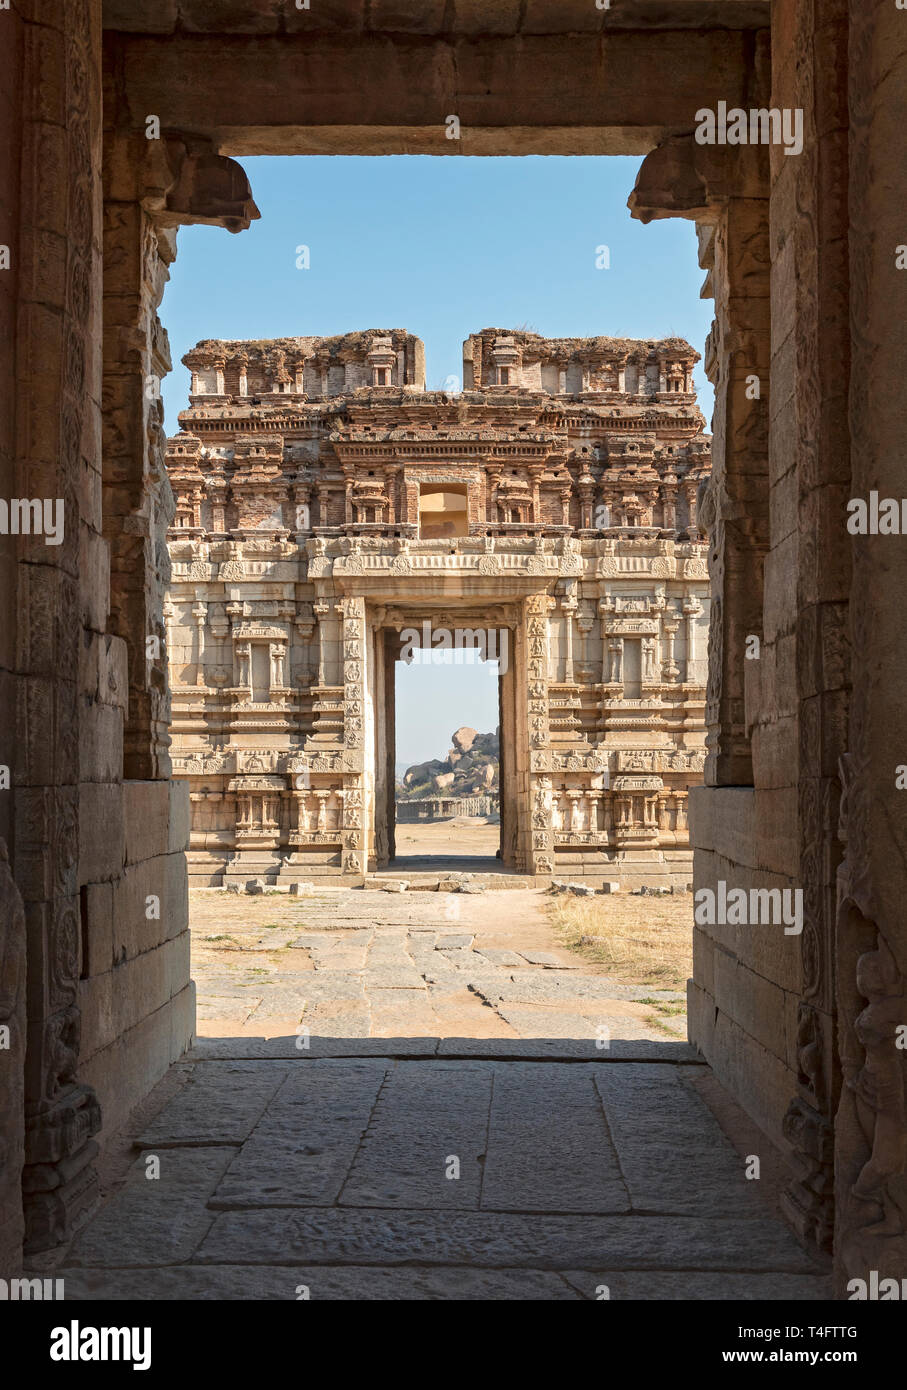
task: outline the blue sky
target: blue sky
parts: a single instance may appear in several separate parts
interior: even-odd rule
[[[368,328],[404,328],[425,340],[428,389],[462,376],[462,339],[485,327],[525,327],[546,336],[684,336],[701,352],[711,321],[713,304],[698,297],[704,273],[697,264],[694,224],[676,219],[643,225],[631,219],[626,204],[640,161],[636,158],[537,157],[488,159],[461,156],[242,158],[262,219],[237,236],[211,227],[183,227],[160,314],[170,336],[175,371],[163,382],[166,432],[176,433],[178,412],[187,405],[189,377],[179,358],[200,339],[327,335]],[[414,762],[445,753],[452,729],[467,723],[485,733],[497,723],[496,682],[482,670],[430,667],[418,675],[415,664],[406,674],[419,688],[408,705],[401,689],[398,756]],[[704,415],[710,421],[713,396],[699,364],[694,377]],[[311,269],[295,268],[299,245],[309,246]],[[596,269],[597,247],[608,246],[610,269]],[[475,688],[472,714],[462,703]]]

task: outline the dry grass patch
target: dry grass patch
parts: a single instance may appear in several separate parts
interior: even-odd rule
[[[582,897],[564,895],[549,899],[548,908],[552,923],[564,945],[589,960],[604,965],[614,977],[628,983],[656,986],[667,989],[684,989],[692,970],[693,900],[691,894],[659,898],[626,895]]]

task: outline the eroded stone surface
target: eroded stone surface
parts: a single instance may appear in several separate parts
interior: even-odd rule
[[[286,1213],[259,1211],[221,1214],[195,1256],[202,1262],[273,1263],[292,1247],[301,1262],[328,1263],[339,1248],[350,1263],[416,1263],[432,1265],[521,1266],[534,1269],[621,1267],[640,1270],[701,1269],[717,1271],[744,1267],[759,1272],[810,1273],[814,1267],[785,1227],[775,1221],[629,1215],[608,1216],[447,1212],[441,1214],[384,1210],[359,1211],[336,1209]]]
[[[281,1061],[197,1061],[190,1080],[146,1129],[156,1148],[142,1148],[127,1178],[69,1252],[70,1297],[91,1297],[112,1286],[118,1269],[149,1272],[144,1297],[290,1298],[303,1283],[314,1297],[480,1297],[600,1297],[600,1285],[614,1283],[612,1297],[713,1297],[717,1271],[729,1271],[740,1297],[756,1297],[776,1286],[788,1298],[815,1298],[824,1275],[761,1202],[756,1184],[746,1184],[741,1161],[698,1095],[675,1067],[634,1063],[419,1059],[386,1057]],[[249,1133],[248,1098],[255,1086],[263,1110]],[[145,1176],[155,1155],[161,1163],[158,1179]],[[191,1123],[193,1095],[200,1105]]]
[[[396,896],[339,889],[299,902],[284,895],[237,901],[213,889],[192,893],[194,958],[201,1035],[232,1037],[238,1050],[221,1056],[243,1056],[247,1039],[290,1035],[307,1028],[317,1055],[324,1055],[324,1039],[421,1038],[423,1051],[434,1051],[428,1040],[465,1038],[565,1040],[659,1040],[665,1030],[641,999],[683,999],[677,992],[623,984],[609,977],[605,967],[583,961],[560,944],[545,912],[542,892],[520,889],[464,900],[457,896],[454,921],[439,913],[436,892],[410,891],[403,912]],[[676,1028],[682,1037],[684,1019],[679,1015]]]

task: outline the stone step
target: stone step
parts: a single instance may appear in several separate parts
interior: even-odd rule
[[[484,873],[478,874],[455,874],[419,871],[403,874],[380,873],[367,875],[362,886],[369,890],[390,890],[390,885],[406,882],[409,891],[440,891],[444,892],[461,891],[477,891],[511,889],[533,890],[539,883],[533,875]]]

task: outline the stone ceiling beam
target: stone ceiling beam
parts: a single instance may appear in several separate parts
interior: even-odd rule
[[[669,133],[692,130],[697,110],[724,100],[734,106],[768,102],[769,52],[767,31],[616,31],[605,36],[572,35],[450,42],[444,39],[342,35],[253,37],[234,35],[135,36],[107,33],[104,65],[122,126],[143,131],[148,115],[158,115],[162,128],[211,137],[221,154],[414,153],[496,155],[519,154],[643,154]],[[448,138],[446,120],[452,114],[460,120],[460,139]]]
[[[770,0],[614,0],[610,8],[599,8],[588,0],[313,0],[308,9],[298,8],[292,0],[175,0],[103,0],[104,28],[135,33],[235,33],[244,34],[307,33],[370,33],[462,36],[491,35],[503,36],[602,32],[622,29],[711,28],[751,29],[769,26]]]

